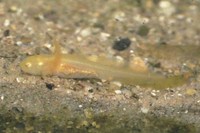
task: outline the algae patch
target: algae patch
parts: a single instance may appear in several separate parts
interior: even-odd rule
[[[125,132],[137,132],[160,133],[193,133],[197,132],[198,128],[193,124],[186,124],[177,120],[174,118],[172,119],[163,117],[161,118],[151,115],[137,114],[136,117],[132,111],[127,114],[125,114],[116,110],[116,111],[96,113],[90,109],[86,109],[83,113],[79,114],[71,114],[71,115],[63,110],[56,113],[48,113],[44,115],[35,116],[34,114],[30,113],[26,113],[23,111],[21,111],[14,109],[7,112],[0,112],[0,132],[40,132],[38,131],[46,132],[71,132],[75,133],[84,132],[90,132],[99,133],[103,132],[107,133],[112,132],[118,133]]]

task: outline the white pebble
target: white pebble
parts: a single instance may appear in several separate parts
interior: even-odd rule
[[[90,28],[87,28],[83,29],[80,33],[80,34],[82,37],[86,37],[90,35],[91,35],[91,29]]]
[[[119,11],[114,14],[114,18],[116,21],[120,21],[121,22],[125,20],[125,13],[120,11]]]
[[[110,36],[110,34],[108,33],[102,32],[100,35],[100,37],[102,41],[106,41]]]
[[[6,19],[4,22],[4,26],[7,27],[10,25],[10,20]]]
[[[4,96],[2,94],[1,99],[2,100],[4,100]]]
[[[151,91],[151,95],[155,97],[156,95],[156,93],[152,92]]]
[[[21,41],[17,41],[16,44],[17,46],[21,46],[23,43]]]
[[[161,1],[159,2],[160,12],[168,16],[172,15],[176,10],[172,3],[166,0]]]
[[[120,90],[115,90],[115,93],[118,94],[122,94],[122,91]]]
[[[144,107],[142,107],[141,110],[141,112],[145,114],[148,113],[149,109]]]

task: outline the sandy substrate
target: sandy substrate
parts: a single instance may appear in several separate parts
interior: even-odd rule
[[[165,1],[142,0],[138,2],[130,0],[111,0],[107,1],[99,0],[58,0],[54,1],[50,0],[14,0],[0,0],[0,7],[0,98],[0,132],[49,132],[57,133],[68,132],[88,132],[97,133],[106,132],[155,133],[192,133],[199,132],[200,128],[200,83],[199,71],[200,43],[200,1],[196,0],[189,2],[187,0]],[[52,51],[52,39],[59,38],[63,53],[80,53],[84,55],[99,55],[122,60],[129,62],[133,54],[145,63],[150,71],[170,76],[179,75],[183,75],[189,78],[182,84],[176,87],[167,87],[161,90],[157,90],[153,87],[142,87],[135,85],[124,85],[123,83],[97,79],[66,79],[55,76],[51,77],[44,77],[25,74],[20,69],[19,64],[22,60],[30,55],[41,54],[50,54]],[[130,40],[131,44],[123,49],[118,49],[113,47],[119,40],[125,38]]]

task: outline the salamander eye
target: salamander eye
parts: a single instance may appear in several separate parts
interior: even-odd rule
[[[28,62],[24,65],[28,68],[32,67],[32,63]]]
[[[38,62],[38,65],[41,66],[45,63],[43,62]]]

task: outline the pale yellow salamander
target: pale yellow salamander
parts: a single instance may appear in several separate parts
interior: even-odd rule
[[[154,89],[159,89],[178,86],[183,84],[186,80],[180,76],[178,76],[167,78],[161,75],[149,72],[138,72],[131,69],[127,67],[119,67],[112,65],[116,63],[107,63],[109,62],[113,62],[106,59],[99,61],[93,61],[81,55],[77,54],[62,54],[60,46],[58,42],[54,42],[55,44],[55,49],[53,54],[51,55],[36,55],[28,57],[20,63],[20,66],[22,70],[26,73],[34,75],[49,76],[58,75],[56,76],[67,78],[96,78],[117,81],[119,81],[125,84],[138,85],[144,87],[150,87]]]

